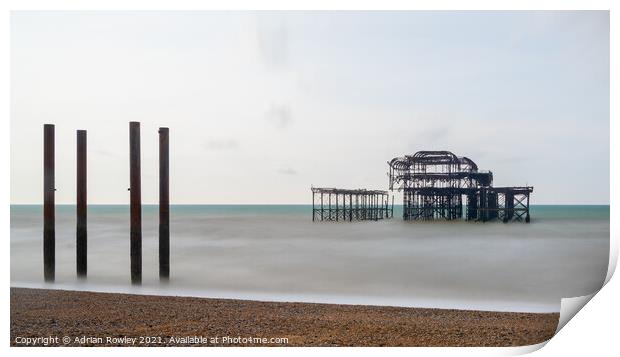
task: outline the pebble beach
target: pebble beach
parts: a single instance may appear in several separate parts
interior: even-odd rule
[[[558,323],[559,313],[524,313],[412,308],[381,306],[248,301],[242,300],[122,294],[40,289],[10,288],[11,346],[37,345],[62,346],[382,346],[520,346],[540,343],[552,338]]]

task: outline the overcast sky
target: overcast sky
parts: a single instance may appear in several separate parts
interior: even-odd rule
[[[609,17],[607,12],[468,12],[297,13],[205,12],[119,12],[113,13],[13,12],[11,28],[11,203],[42,203],[43,123],[56,123],[56,197],[59,204],[75,202],[75,129],[88,129],[88,203],[129,203],[128,121],[141,121],[143,202],[156,203],[158,192],[158,126],[170,126],[171,203],[310,203],[310,186],[387,189],[387,160],[421,150],[450,150],[473,159],[481,169],[492,169],[496,186],[533,184],[533,203],[609,203]]]

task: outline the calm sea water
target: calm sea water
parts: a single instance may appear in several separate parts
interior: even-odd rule
[[[395,206],[395,219],[372,222],[334,223],[311,222],[311,207],[307,205],[187,205],[171,206],[171,282],[162,285],[158,279],[158,206],[143,206],[143,286],[131,287],[129,272],[129,206],[90,206],[88,212],[88,277],[84,282],[75,278],[75,206],[56,206],[56,283],[43,283],[42,246],[42,205],[11,205],[11,285],[16,286],[251,299],[278,301],[300,301],[514,311],[559,311],[560,298],[589,294],[601,287],[607,271],[609,248],[609,206],[532,206],[532,223],[406,222],[400,218],[401,206]]]

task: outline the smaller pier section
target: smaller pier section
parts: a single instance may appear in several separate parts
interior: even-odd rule
[[[313,221],[350,221],[387,219],[393,217],[393,205],[394,203],[393,196],[390,204],[388,192],[379,190],[355,189],[322,188],[312,187],[312,217]]]

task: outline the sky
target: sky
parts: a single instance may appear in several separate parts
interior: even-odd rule
[[[70,204],[75,203],[76,129],[88,129],[88,201],[94,204],[125,204],[129,202],[129,121],[141,121],[142,202],[158,202],[158,126],[170,127],[170,196],[172,204],[260,204],[311,203],[310,185],[346,188],[388,189],[388,160],[422,150],[448,150],[476,161],[479,168],[493,171],[495,186],[534,185],[532,204],[609,204],[609,100],[609,15],[608,11],[393,12],[13,12],[11,16],[11,204],[41,204],[43,195],[43,123],[56,124],[56,202]]]

